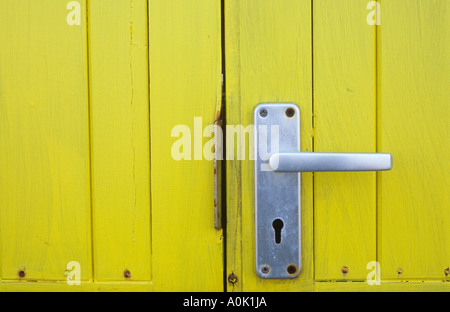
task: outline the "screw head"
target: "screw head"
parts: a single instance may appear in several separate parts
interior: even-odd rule
[[[450,268],[446,268],[444,272],[446,276],[450,275]]]
[[[398,268],[397,271],[397,273],[400,274],[398,275],[403,274],[403,269],[402,268]]]
[[[19,278],[24,278],[26,275],[25,270],[21,270],[17,272],[19,273],[18,274]]]
[[[341,270],[343,274],[347,274],[349,271],[348,267],[344,266]]]
[[[271,267],[268,265],[263,265],[262,267],[261,265],[260,271],[262,274],[266,275],[270,273]]]
[[[235,284],[236,283],[238,279],[237,280],[237,276],[232,273],[232,275],[231,273],[228,277],[228,282],[232,284]]]
[[[131,272],[129,270],[125,270],[123,274],[126,279],[130,279],[131,277]]]
[[[295,110],[292,108],[288,108],[285,112],[286,116],[289,118],[291,118],[295,116]]]
[[[265,109],[261,109],[259,113],[261,117],[265,118],[266,117],[268,116],[268,111]]]
[[[298,269],[298,267],[294,264],[292,264],[288,266],[286,270],[289,275],[295,275],[297,273]]]

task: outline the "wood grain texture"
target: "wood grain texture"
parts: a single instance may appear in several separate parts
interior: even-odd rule
[[[376,99],[375,94],[376,72],[376,51],[375,28],[368,25],[365,18],[368,13],[366,0],[317,0],[313,2],[314,92],[314,152],[376,152]],[[368,262],[376,260],[376,173],[341,173],[315,173],[314,178],[315,280],[365,280],[367,273],[366,266]],[[342,272],[343,266],[348,269],[347,275]]]
[[[381,26],[375,28],[366,24],[367,0],[225,0],[225,36],[227,125],[252,125],[254,109],[259,103],[294,102],[302,111],[302,151],[331,152],[388,152],[394,155],[394,170],[384,173],[302,174],[302,271],[298,280],[261,280],[255,272],[254,221],[254,162],[227,160],[227,265],[224,269],[223,233],[214,229],[214,162],[205,160],[174,160],[171,154],[173,126],[186,124],[192,131],[195,117],[203,118],[203,127],[213,124],[221,101],[221,0],[81,0],[81,25],[67,25],[67,0],[18,0],[0,2],[0,284],[0,291],[223,291],[224,273],[236,275],[237,283],[228,283],[227,291],[450,291],[450,277],[443,272],[450,266],[449,157],[449,109],[450,1],[438,0],[381,0]],[[368,261],[381,261],[382,285],[373,287],[365,283]],[[66,263],[81,262],[82,286],[69,286],[66,282]],[[131,280],[124,279],[124,270],[131,271]],[[26,277],[18,278],[18,270],[25,270]],[[343,275],[341,270],[345,265],[350,271]]]
[[[132,274],[128,281],[151,281],[150,192],[150,162],[148,72],[148,45],[147,0],[121,0],[112,2],[103,0],[91,0],[89,4],[90,78],[92,139],[92,187],[94,262],[95,281],[125,281],[124,271],[128,270]]]
[[[67,13],[66,4],[58,0],[39,1],[29,0],[1,1],[0,11],[0,91],[0,229],[2,276],[3,280],[18,280],[18,270],[24,270],[26,275],[23,280],[65,280],[66,263],[77,260],[81,265],[82,280],[92,279],[91,244],[89,146],[89,120],[88,105],[86,11],[85,1],[80,1],[82,14],[81,25],[69,26],[66,20]]]
[[[242,281],[244,274],[242,263],[243,259],[242,222],[242,185],[243,181],[241,173],[242,171],[242,161],[227,161],[226,162],[226,259],[226,273],[228,282],[226,291],[243,292],[243,283]],[[241,110],[241,83],[240,38],[240,12],[239,1],[224,1],[225,51],[225,86],[226,90],[225,101],[227,115],[226,116],[226,123],[239,125],[242,119]]]
[[[423,282],[413,281],[409,282],[387,281],[383,281],[380,286],[376,285],[371,286],[364,282],[341,282],[337,283],[319,282],[315,283],[315,291],[318,292],[450,292],[450,283],[446,282]]]
[[[151,282],[92,282],[82,283],[78,286],[70,286],[64,282],[18,282],[4,281],[0,283],[0,292],[74,292],[149,292],[154,291],[153,286]]]
[[[381,1],[382,11],[382,25],[379,31],[379,64],[380,78],[378,82],[379,94],[379,152],[391,152],[394,156],[394,171],[380,174],[379,193],[380,212],[377,219],[380,224],[379,248],[383,279],[436,279],[441,280],[445,278],[444,270],[450,266],[450,201],[448,187],[450,183],[449,172],[450,162],[449,137],[450,69],[449,65],[450,47],[449,37],[450,23],[448,16],[450,12],[450,2],[445,0],[437,1],[417,0],[409,1],[407,6],[402,0]],[[404,273],[398,274],[399,268]]]
[[[194,117],[202,117],[203,127],[213,124],[217,103],[221,101],[221,23],[220,0],[198,0],[194,1],[172,0],[164,1],[150,0],[149,7],[151,135],[152,227],[153,281],[155,290],[186,291],[223,291],[223,243],[222,232],[214,229],[214,162],[205,160],[185,160],[175,161],[171,154],[172,145],[179,139],[171,137],[172,128],[178,125],[187,125],[191,129],[192,139],[194,135]],[[204,138],[203,143],[207,142],[210,138]]]
[[[259,103],[293,102],[300,107],[302,114],[302,151],[312,151],[312,90],[311,1],[286,0],[282,1],[246,1],[226,0],[225,5],[225,25],[226,87],[227,125],[253,125],[253,110]],[[302,174],[302,271],[298,279],[290,280],[264,280],[258,277],[255,270],[254,181],[253,162],[247,158],[243,161],[235,160],[227,160],[227,274],[236,274],[238,282],[228,284],[228,291],[296,291],[313,289],[313,263],[312,174]],[[248,140],[244,146],[248,149]]]

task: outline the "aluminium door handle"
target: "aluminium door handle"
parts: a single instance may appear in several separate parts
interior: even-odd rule
[[[255,128],[254,143],[255,169],[255,226],[256,272],[261,278],[270,279],[285,279],[297,277],[301,271],[301,172],[325,172],[362,171],[386,171],[392,169],[392,155],[383,153],[322,153],[300,152],[300,110],[296,105],[289,103],[278,103],[274,104],[261,104],[254,110],[254,124]]]
[[[392,169],[392,155],[385,153],[277,153],[270,156],[269,161],[270,167],[276,172],[325,172],[366,171],[387,171]]]

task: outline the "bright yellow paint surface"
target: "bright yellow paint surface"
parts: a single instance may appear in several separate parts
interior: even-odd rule
[[[221,0],[143,0],[80,0],[79,25],[67,23],[69,0],[17,0],[0,2],[0,291],[223,291],[224,277],[231,276],[227,291],[449,291],[450,244],[449,155],[449,23],[450,1],[439,0],[381,0],[381,26],[367,25],[368,0],[224,0],[224,30],[221,25]],[[173,127],[185,124],[191,131],[192,154],[211,139],[195,140],[194,120],[202,119],[201,130],[214,123],[222,100],[222,71],[226,79],[226,124],[251,126],[254,108],[260,103],[289,102],[297,104],[301,111],[302,151],[331,152],[385,152],[394,154],[394,170],[381,173],[339,173],[302,174],[302,272],[296,280],[262,280],[255,272],[254,182],[253,163],[250,159],[226,161],[226,260],[224,252],[224,233],[214,228],[214,162],[207,160],[174,160],[170,152],[177,138],[172,136]],[[66,264],[73,260],[81,263],[81,286],[68,286]],[[381,263],[382,285],[370,286],[365,282],[371,260]],[[223,31],[226,50],[221,49]]]
[[[214,161],[194,160],[194,117],[202,118],[203,128],[214,123],[216,106],[221,100],[220,93],[222,81],[221,72],[221,52],[220,1],[151,0],[149,7],[150,45],[150,95],[152,208],[153,282],[154,288],[167,291],[223,291],[223,244],[222,231],[217,231],[214,226]],[[178,125],[186,125],[191,129],[192,147],[191,160],[174,161],[171,154],[172,145],[178,138],[171,138],[172,128]],[[210,140],[205,137],[203,144]]]
[[[450,24],[448,17],[450,10],[450,2],[445,0],[438,1],[416,0],[405,6],[401,0],[383,2],[383,18],[379,33],[379,133],[378,151],[394,153],[394,170],[390,173],[381,173],[379,183],[379,250],[383,277],[390,279],[415,279],[426,280],[431,279],[442,280],[446,278],[444,272],[450,265],[450,207],[449,186],[450,150],[449,146],[450,132],[450,42],[449,38]],[[399,268],[403,273],[399,275]]]
[[[213,124],[217,108],[221,103],[221,46],[220,1],[188,3],[180,0],[162,1],[150,0],[80,1],[80,12],[67,21],[67,16],[74,10],[65,8],[69,1],[17,0],[0,3],[0,162],[2,167],[0,171],[0,291],[223,291],[223,233],[214,229],[214,163],[206,160],[176,162],[171,155],[171,146],[177,139],[171,137],[171,129],[178,124],[192,124],[195,117],[202,117],[204,126]],[[80,286],[66,285],[66,264],[77,260],[81,266],[82,282]],[[20,269],[26,273],[24,277],[19,276]]]
[[[3,280],[18,279],[18,270],[25,270],[25,280],[65,280],[66,263],[77,260],[83,269],[81,273],[83,281],[92,279],[90,188],[88,75],[86,22],[76,27],[69,27],[66,22],[66,5],[57,9],[60,0],[40,1],[22,1],[1,1],[0,6],[0,147],[0,238],[1,276]],[[84,10],[86,1],[80,1]]]
[[[114,5],[105,5],[104,1],[90,1],[89,13],[91,122],[92,128],[92,202],[94,233],[94,265],[95,279],[101,281],[125,281],[124,271],[128,270],[131,274],[130,281],[151,281],[150,192],[149,127],[148,46],[147,6],[146,0],[116,1]]]
[[[375,72],[376,51],[375,30],[365,22],[367,0],[341,0],[339,1],[315,1],[313,10],[314,20],[313,28],[314,68],[314,152],[376,152],[376,129]],[[315,173],[314,178],[315,279],[319,281],[326,280],[365,280],[368,272],[366,268],[367,263],[376,259],[376,174],[372,172],[366,173]],[[345,276],[342,271],[343,266],[349,270]]]
[[[368,0],[320,0],[308,1],[245,1],[227,0],[225,4],[227,124],[251,124],[253,110],[258,104],[268,102],[294,102],[302,111],[302,151],[329,152],[386,152],[394,154],[394,170],[381,173],[318,173],[313,176],[313,191],[310,177],[304,173],[302,189],[302,240],[303,270],[299,278],[293,281],[266,281],[257,277],[254,266],[254,180],[252,163],[248,161],[229,161],[227,167],[227,202],[228,208],[227,273],[236,275],[237,283],[228,283],[229,291],[298,291],[448,291],[449,276],[444,275],[450,264],[449,233],[450,203],[448,193],[449,141],[449,47],[448,32],[450,23],[445,17],[449,10],[449,2],[420,0],[406,2],[399,0],[381,1],[381,26],[368,25]],[[374,260],[381,263],[382,286],[369,286],[365,280],[373,268],[366,265]]]
[[[225,1],[225,36],[227,125],[253,125],[253,110],[259,103],[289,102],[297,104],[302,112],[301,120],[302,126],[302,151],[312,151],[312,94],[311,1],[291,1],[267,0],[263,6],[260,0],[242,1]],[[313,284],[313,205],[312,198],[313,182],[311,173],[302,175],[302,243],[303,247],[302,258],[302,271],[298,279],[288,281],[274,280],[264,280],[258,277],[255,270],[254,215],[254,163],[248,159],[244,161],[227,161],[227,273],[236,275],[238,282],[234,284],[228,283],[228,291],[312,290]]]

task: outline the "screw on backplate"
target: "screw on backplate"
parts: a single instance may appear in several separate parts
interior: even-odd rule
[[[264,118],[268,116],[268,111],[266,109],[262,109],[260,112],[260,116]]]
[[[450,275],[450,268],[446,268],[444,271],[445,275],[448,276]]]
[[[403,269],[402,268],[398,268],[397,271],[398,275],[404,274],[403,273]]]
[[[294,264],[292,264],[288,266],[287,269],[286,268],[288,274],[291,275],[295,275],[297,273],[298,269],[298,267]]]
[[[295,110],[292,108],[288,108],[285,113],[288,118],[291,118],[295,116]]]
[[[269,274],[269,273],[271,269],[269,265],[263,265],[260,270],[262,274],[266,274],[265,275]]]
[[[235,284],[237,281],[238,280],[236,275],[233,273],[229,275],[228,278],[228,282],[232,284]]]
[[[125,270],[123,274],[126,279],[130,279],[131,277],[131,272],[129,270]]]
[[[348,267],[344,266],[341,270],[343,274],[347,274],[349,271]]]

